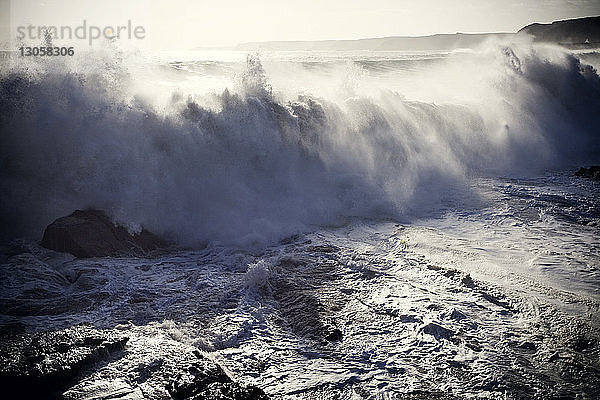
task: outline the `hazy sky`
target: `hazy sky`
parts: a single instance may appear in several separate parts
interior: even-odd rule
[[[404,35],[423,35],[439,33],[514,31],[531,22],[549,22],[559,19],[596,15],[600,15],[600,0],[422,0],[418,1],[398,0],[215,0],[104,0],[12,0],[13,23],[23,24],[24,18],[35,24],[78,24],[83,18],[96,24],[121,24],[131,20],[137,25],[144,25],[147,35],[142,45],[161,48],[188,48],[197,46],[230,45],[248,41],[342,39]]]

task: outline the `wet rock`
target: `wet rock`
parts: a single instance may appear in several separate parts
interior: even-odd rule
[[[259,388],[252,386],[243,386],[233,381],[224,371],[219,365],[203,357],[198,353],[198,360],[189,365],[170,382],[167,388],[173,399],[180,400],[206,400],[210,399],[229,400],[264,400],[268,399],[265,393]]]
[[[473,280],[469,274],[467,274],[462,278],[461,282],[465,287],[470,288],[475,288],[475,284]]]
[[[502,295],[496,295],[486,292],[482,290],[480,293],[484,299],[493,304],[503,308],[510,312],[514,311],[511,306],[509,302],[501,299]]]
[[[164,359],[157,359],[148,364],[141,364],[133,370],[137,374],[136,383],[142,383],[146,381],[155,373],[161,369],[164,363]]]
[[[439,311],[443,309],[443,306],[439,304],[433,303],[426,305],[426,307],[427,309],[433,311]]]
[[[521,343],[520,343],[516,346],[520,349],[528,351],[533,352],[537,351],[537,346],[532,342],[526,341]]]
[[[326,333],[325,339],[330,342],[332,342],[341,341],[343,336],[341,331],[337,328],[332,328],[334,329],[330,329],[330,331]]]
[[[273,299],[279,303],[280,319],[278,323],[287,330],[298,336],[313,340],[323,345],[341,340],[342,332],[336,329],[337,324],[327,317],[342,309],[347,300],[347,296],[339,296],[328,303],[323,303],[318,295],[316,288],[319,284],[330,285],[341,277],[338,273],[339,264],[335,261],[316,263],[309,258],[297,257],[296,260],[303,260],[304,268],[298,268],[286,258],[279,263],[280,270],[271,282]],[[309,280],[312,281],[310,285],[303,284]]]
[[[456,309],[453,309],[449,316],[449,318],[457,321],[461,321],[462,320],[467,319],[467,316],[462,312]]]
[[[482,345],[479,342],[476,338],[472,337],[466,337],[464,341],[465,346],[472,350],[476,352],[481,352],[483,349]]]
[[[280,310],[286,327],[297,335],[319,340],[324,337],[323,333],[326,329],[320,315],[324,308],[323,305],[317,297],[301,289],[297,289],[287,282],[279,282],[276,286],[277,289],[274,293],[274,298],[280,303]]]
[[[583,337],[575,337],[570,344],[571,344],[571,348],[575,350],[576,351],[581,352],[591,347],[593,347],[594,341],[590,339]]]
[[[59,218],[49,225],[45,230],[41,245],[52,250],[69,253],[81,258],[115,256],[147,256],[151,251],[166,247],[166,242],[144,228],[140,233],[134,234],[129,233],[124,227],[116,225],[101,211],[88,209],[88,210],[77,210],[69,216]]]
[[[0,338],[1,349],[0,354],[0,382],[5,398],[57,398],[67,386],[83,371],[123,350],[129,338],[99,331],[89,326],[76,326],[64,330],[31,334],[7,335]]]
[[[422,327],[422,331],[423,333],[431,335],[438,340],[442,339],[448,339],[452,337],[455,333],[455,332],[438,324],[432,322]]]
[[[405,314],[401,315],[398,315],[399,318],[402,323],[422,323],[422,322],[421,318],[415,315],[409,315],[411,314],[403,315]]]
[[[587,178],[600,181],[600,166],[592,166],[588,168],[582,167],[575,173],[575,176]]]
[[[448,268],[443,270],[444,271],[443,273],[445,277],[451,278],[457,275],[461,275],[460,271],[456,269],[452,268]]]

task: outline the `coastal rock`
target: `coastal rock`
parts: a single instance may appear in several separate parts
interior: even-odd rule
[[[330,342],[337,342],[342,340],[343,339],[343,335],[340,329],[336,328],[329,328],[328,332],[326,332],[326,334],[325,339]]]
[[[50,224],[45,230],[41,245],[52,250],[69,253],[81,258],[115,256],[144,256],[155,250],[165,247],[166,243],[156,235],[144,229],[140,233],[134,234],[129,233],[124,227],[116,225],[101,211],[89,209],[87,210],[77,210],[69,216],[59,218]]]
[[[63,390],[80,374],[86,369],[101,361],[106,360],[124,348],[128,340],[127,337],[99,331],[89,326],[81,325],[62,330],[50,332],[41,332],[33,334],[25,334],[7,335],[0,337],[0,382],[5,398],[54,398],[59,397]]]
[[[429,335],[433,336],[436,340],[446,339],[450,339],[455,333],[455,332],[436,323],[431,322],[426,325],[422,327],[422,332]]]
[[[170,382],[167,389],[172,397],[177,400],[206,400],[210,399],[231,400],[267,400],[268,398],[262,389],[252,386],[243,386],[233,381],[224,371],[219,365],[203,357],[198,353],[198,360],[189,365]]]
[[[588,168],[582,167],[575,173],[575,176],[587,178],[600,181],[600,166],[592,166]]]

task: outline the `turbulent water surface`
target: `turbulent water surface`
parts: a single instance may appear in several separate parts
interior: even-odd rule
[[[0,276],[2,332],[60,329],[81,323],[126,333],[130,338],[123,355],[81,376],[63,396],[67,398],[106,398],[119,392],[135,398],[169,398],[159,370],[186,350],[198,347],[240,381],[260,387],[273,398],[409,399],[450,398],[528,399],[569,398],[591,399],[600,397],[600,183],[572,175],[578,166],[600,162],[600,83],[597,52],[576,53],[541,45],[491,43],[474,51],[414,53],[381,52],[323,53],[284,52],[253,55],[231,52],[130,55],[113,49],[65,61],[30,61],[4,66],[0,83],[2,167],[0,171],[2,239],[6,242]],[[82,260],[37,246],[44,227],[55,218],[85,207],[101,208],[133,232],[143,226],[180,244],[182,249],[154,258],[101,258]],[[139,379],[138,365],[156,365],[151,376]]]

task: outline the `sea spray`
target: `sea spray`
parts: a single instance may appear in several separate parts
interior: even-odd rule
[[[88,206],[105,210],[113,218],[130,226],[142,226],[188,245],[209,241],[255,246],[319,226],[343,224],[353,218],[382,219],[407,219],[437,210],[458,198],[468,203],[467,177],[474,174],[523,174],[598,160],[600,152],[600,79],[595,70],[571,54],[557,48],[492,44],[472,54],[455,54],[433,64],[415,62],[424,88],[403,93],[357,83],[332,92],[300,93],[284,86],[275,65],[252,54],[234,86],[214,93],[174,93],[166,105],[155,104],[151,95],[136,93],[136,77],[121,54],[104,54],[65,62],[28,60],[26,64],[3,72],[0,83],[1,187],[0,216],[4,241],[18,236],[40,237],[43,227],[55,218]],[[384,71],[355,74],[360,79],[386,83],[407,74],[406,63],[392,60]],[[299,63],[293,66],[302,76],[327,81],[338,72],[334,66],[324,70]],[[425,101],[428,92],[434,93],[438,101]],[[454,76],[457,82],[447,82],[444,74]]]

